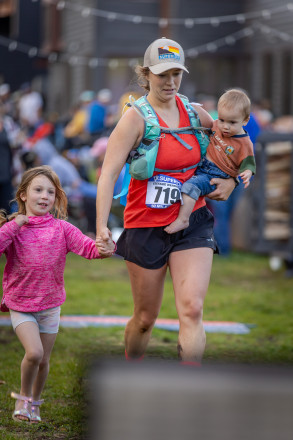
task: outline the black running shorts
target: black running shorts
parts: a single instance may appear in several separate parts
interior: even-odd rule
[[[164,231],[165,226],[159,227],[134,228],[124,229],[117,242],[117,249],[116,254],[120,255],[126,260],[148,269],[157,269],[162,267],[168,262],[169,254],[172,252],[195,248],[211,248],[218,254],[218,249],[213,230],[214,218],[211,212],[205,206],[195,211],[191,214],[189,227],[173,234],[169,234]]]

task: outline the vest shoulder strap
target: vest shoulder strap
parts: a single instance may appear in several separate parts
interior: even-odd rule
[[[134,102],[134,106],[140,111],[143,117],[145,124],[145,129],[143,137],[150,140],[154,140],[160,137],[161,130],[157,116],[154,110],[148,101],[146,95],[139,98],[139,99]]]

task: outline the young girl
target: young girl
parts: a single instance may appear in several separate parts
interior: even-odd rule
[[[101,258],[93,240],[82,234],[80,230],[64,220],[67,208],[67,198],[60,184],[59,178],[49,166],[41,166],[29,170],[25,172],[16,194],[16,199],[18,206],[18,211],[7,218],[2,211],[0,215],[0,254],[5,253],[7,261],[4,271],[3,280],[4,303],[9,308],[12,324],[17,336],[24,348],[25,354],[21,364],[21,388],[19,394],[11,393],[12,397],[16,399],[15,409],[13,413],[13,420],[36,423],[41,421],[39,405],[43,402],[40,398],[48,375],[50,355],[57,335],[60,317],[60,307],[65,300],[64,278],[63,277],[67,252],[71,252],[89,259]],[[115,245],[112,240],[108,243],[109,257],[115,250]]]

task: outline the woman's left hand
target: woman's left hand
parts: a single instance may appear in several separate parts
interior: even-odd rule
[[[213,192],[207,195],[210,199],[218,201],[225,201],[227,200],[234,189],[236,185],[234,179],[232,178],[226,179],[214,178],[209,182],[213,185],[215,185],[218,187]]]

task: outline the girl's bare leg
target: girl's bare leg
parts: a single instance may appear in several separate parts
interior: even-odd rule
[[[33,384],[38,373],[39,365],[43,357],[44,352],[38,326],[32,322],[25,322],[17,326],[15,331],[17,336],[24,348],[25,354],[21,364],[21,387],[20,394],[30,397],[32,396],[32,390]]]
[[[45,384],[49,371],[49,364],[51,353],[58,333],[51,334],[45,333],[41,333],[40,336],[42,343],[44,353],[41,362],[40,362],[37,375],[33,384],[32,395],[34,400],[39,400]]]

